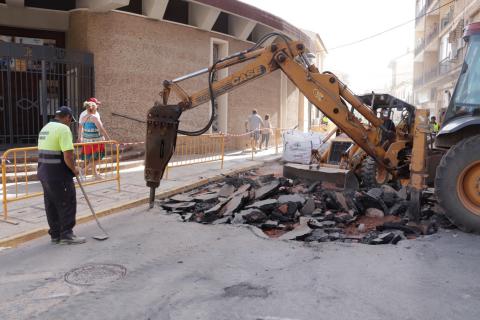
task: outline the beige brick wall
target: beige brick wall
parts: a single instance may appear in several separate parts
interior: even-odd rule
[[[100,111],[107,130],[112,133],[112,137],[121,141],[144,141],[145,125],[121,118],[112,116],[111,111],[139,118],[144,120],[147,111],[159,97],[162,81],[166,79],[171,79],[208,66],[210,62],[211,37],[228,41],[229,53],[233,53],[251,46],[251,44],[221,35],[173,23],[148,20],[143,17],[116,12],[102,13],[95,13],[84,11],[71,12],[69,30],[67,34],[67,48],[85,50],[94,53],[96,95],[103,103]],[[280,70],[259,80],[254,81],[228,94],[228,131],[234,133],[244,132],[244,122],[253,107],[262,115],[270,113],[273,126],[280,126]],[[181,125],[183,129],[198,129],[208,121],[209,109],[206,105],[182,114]],[[290,82],[288,88],[287,123],[293,126],[298,117],[298,95]],[[197,79],[185,81],[183,85],[190,93],[207,86],[206,76]]]

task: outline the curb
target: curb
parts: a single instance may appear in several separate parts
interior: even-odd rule
[[[155,199],[163,199],[171,196],[175,194],[189,191],[209,183],[211,182],[215,182],[222,179],[227,175],[237,174],[243,172],[258,168],[265,162],[274,161],[275,159],[269,159],[256,164],[251,165],[237,169],[232,169],[223,173],[215,175],[209,178],[206,178],[189,182],[185,185],[178,187],[166,190],[156,195]],[[0,240],[0,247],[15,247],[26,242],[39,238],[48,234],[48,228],[38,228],[17,235],[5,238]],[[149,203],[149,197],[145,197],[113,207],[96,212],[98,218],[110,215]],[[90,214],[85,214],[81,216],[77,216],[76,225],[86,223],[91,221],[95,218]]]

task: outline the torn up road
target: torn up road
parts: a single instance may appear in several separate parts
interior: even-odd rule
[[[450,230],[413,240],[404,240],[395,245],[375,246],[351,243],[329,242],[274,241],[257,236],[242,225],[208,225],[178,222],[178,215],[164,215],[138,208],[118,215],[107,217],[102,221],[112,237],[106,242],[91,241],[79,246],[51,245],[46,236],[18,248],[0,251],[0,319],[116,319],[173,319],[177,320],[272,319],[392,319],[423,319],[428,320],[477,319],[479,313],[480,285],[478,237]],[[87,236],[97,233],[95,223],[78,226],[78,233]]]
[[[326,242],[333,241],[351,243],[361,243],[373,245],[386,244],[396,244],[403,239],[411,239],[435,233],[440,228],[454,228],[442,213],[432,194],[424,193],[422,212],[422,220],[418,222],[411,221],[408,214],[409,204],[405,187],[401,188],[385,185],[365,190],[342,191],[331,185],[324,185],[319,182],[312,183],[300,179],[290,180],[278,174],[279,163],[273,163],[259,170],[254,170],[226,178],[221,181],[157,202],[157,211],[166,214],[178,214],[185,223],[190,221],[206,224],[247,224],[270,237],[285,240],[296,240],[310,242]]]

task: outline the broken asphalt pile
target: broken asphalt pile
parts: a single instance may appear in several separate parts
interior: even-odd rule
[[[409,222],[407,216],[408,206],[406,189],[397,190],[388,185],[367,190],[346,192],[323,188],[320,183],[308,184],[301,181],[294,181],[281,177],[275,177],[273,174],[258,176],[252,171],[232,177],[226,177],[221,183],[213,183],[187,193],[176,195],[159,203],[165,214],[179,214],[183,221],[193,221],[206,224],[248,224],[262,229],[264,233],[273,238],[311,242],[324,242],[331,241],[354,242],[369,244],[395,244],[405,238],[411,239],[436,232],[439,225],[443,227],[452,227],[439,211],[434,200],[427,194],[422,207],[422,221],[418,223]]]

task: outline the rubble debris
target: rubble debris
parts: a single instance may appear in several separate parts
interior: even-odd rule
[[[301,224],[301,225],[291,231],[288,232],[284,234],[277,239],[281,240],[303,240],[311,234],[312,230],[307,224]]]
[[[239,211],[242,206],[244,202],[249,196],[249,195],[248,191],[244,191],[243,193],[234,194],[236,195],[222,208],[222,212],[221,212],[223,216],[231,216],[237,211]]]
[[[306,201],[306,199],[298,194],[293,194],[291,195],[282,195],[278,197],[278,201],[280,204],[289,203],[296,203],[298,207],[299,207],[303,206]]]
[[[197,202],[214,202],[218,197],[217,193],[207,193],[209,192],[193,196],[193,200]]]
[[[315,202],[313,198],[308,198],[307,200],[301,209],[300,213],[301,212],[304,215],[310,215],[314,212],[315,208]]]
[[[247,210],[249,208],[257,208],[264,211],[269,211],[273,210],[276,206],[278,202],[276,199],[265,199],[267,200],[263,200],[257,201],[255,202],[250,205],[246,206]]]
[[[376,218],[380,218],[384,217],[384,212],[382,210],[372,207],[370,208],[369,208],[365,211],[365,215],[368,217]]]
[[[422,197],[421,222],[417,223],[410,222],[407,213],[409,205],[407,199],[407,189],[403,187],[397,191],[396,186],[384,185],[366,190],[344,191],[328,189],[319,182],[312,183],[298,179],[293,180],[263,171],[262,174],[251,172],[225,178],[223,182],[214,183],[184,194],[176,195],[159,203],[163,214],[178,214],[183,222],[191,221],[207,224],[248,224],[260,228],[267,237],[288,240],[295,240],[309,242],[356,242],[374,245],[395,244],[404,239],[412,239],[437,232],[440,227],[453,227],[437,206],[434,194]]]
[[[177,202],[173,203],[164,203],[161,205],[164,209],[169,210],[173,210],[177,209],[183,211],[190,209],[192,209],[197,204],[194,202]]]
[[[255,223],[259,223],[263,222],[267,219],[267,215],[262,211],[258,209],[254,208],[250,209],[243,210],[238,213],[236,213],[234,218],[232,222],[234,224],[241,224],[246,223],[250,224]]]
[[[190,195],[186,194],[178,194],[171,197],[170,200],[176,202],[192,202],[194,200]]]
[[[280,183],[277,179],[263,186],[256,190],[255,195],[255,199],[258,200],[262,200],[274,194],[276,190],[280,187]]]
[[[365,224],[361,223],[363,224],[359,224],[357,227],[357,230],[361,233],[363,233],[365,230]]]
[[[219,192],[218,193],[218,197],[225,197],[225,198],[230,196],[235,190],[235,186],[234,186],[230,184],[224,184],[221,188]]]

